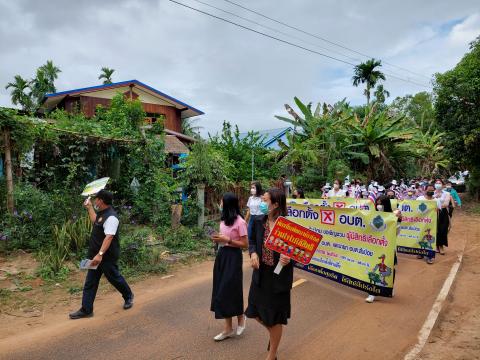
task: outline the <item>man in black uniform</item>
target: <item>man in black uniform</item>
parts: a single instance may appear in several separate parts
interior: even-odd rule
[[[86,278],[83,291],[82,306],[79,310],[69,315],[71,319],[77,319],[93,316],[93,305],[101,276],[104,274],[109,282],[121,293],[125,301],[124,305],[124,309],[130,309],[133,305],[133,300],[134,296],[129,286],[119,271],[117,263],[120,251],[118,226],[119,222],[118,216],[112,207],[113,195],[109,192],[105,190],[101,190],[95,197],[95,209],[91,202],[88,198],[84,204],[93,223],[93,227],[91,237],[89,243],[88,258],[92,260],[91,266],[99,265],[96,270],[89,269]]]

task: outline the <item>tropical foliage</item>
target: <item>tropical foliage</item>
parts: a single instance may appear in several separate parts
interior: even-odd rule
[[[354,75],[352,78],[353,85],[357,87],[361,84],[365,84],[366,86],[364,93],[367,99],[367,105],[370,103],[371,89],[375,88],[376,84],[380,81],[386,79],[384,74],[380,71],[376,69],[382,66],[380,60],[370,59],[365,62],[361,63],[354,68]]]
[[[104,79],[103,80],[103,84],[112,84],[112,76],[115,71],[116,70],[106,67],[102,67],[101,70],[101,72],[98,78],[100,80]]]
[[[480,36],[470,44],[470,50],[452,70],[436,75],[434,87],[435,96],[435,116],[441,130],[445,132],[448,139],[448,145],[445,149],[456,168],[468,168],[471,173],[470,189],[480,197],[480,77]]]

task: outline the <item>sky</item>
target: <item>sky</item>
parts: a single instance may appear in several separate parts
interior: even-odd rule
[[[353,66],[267,38],[189,9],[167,0],[78,0],[74,1],[0,0],[0,40],[3,50],[0,56],[0,106],[11,106],[9,91],[4,86],[18,74],[26,78],[33,78],[36,68],[50,60],[62,70],[56,82],[57,91],[99,85],[98,76],[103,65],[115,69],[113,81],[137,79],[206,113],[196,121],[203,134],[220,131],[224,119],[237,125],[241,131],[260,130],[285,127],[289,124],[276,119],[275,115],[288,116],[283,104],[293,104],[295,95],[305,103],[334,103],[345,98],[353,105],[365,103],[362,87],[352,87]],[[311,36],[262,17],[223,0],[200,0],[205,3],[258,23],[254,24],[201,3],[196,0],[175,0],[187,5],[321,53],[355,64],[369,59],[345,48],[382,60],[387,79],[383,85],[391,94],[388,103],[398,96],[431,90],[432,74],[452,69],[468,50],[470,42],[480,35],[480,8],[477,0],[436,1],[348,0],[232,0],[238,4],[316,36]],[[318,38],[342,45],[337,47]]]

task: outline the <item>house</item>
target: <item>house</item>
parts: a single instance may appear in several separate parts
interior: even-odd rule
[[[109,106],[112,98],[118,93],[122,93],[127,97],[133,99],[139,99],[147,115],[146,120],[147,124],[155,123],[159,118],[163,119],[164,123],[165,132],[167,136],[166,146],[168,153],[176,153],[179,151],[188,151],[187,147],[185,146],[195,141],[195,139],[182,133],[182,122],[184,119],[205,114],[203,112],[189,105],[137,80],[129,80],[120,82],[76,89],[54,93],[46,94],[43,103],[43,111],[47,112],[57,108],[63,109],[68,112],[72,112],[80,110],[86,117],[94,117],[97,106]],[[169,151],[168,146],[172,146],[172,151]]]
[[[263,147],[274,150],[280,150],[279,140],[288,145],[287,134],[294,130],[290,127],[283,127],[285,128],[280,128],[267,130],[255,131],[257,133],[263,138]],[[241,139],[248,135],[248,133],[241,133],[239,135]]]

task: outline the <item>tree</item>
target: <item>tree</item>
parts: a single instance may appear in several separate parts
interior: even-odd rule
[[[200,137],[200,131],[203,127],[196,125],[199,119],[197,118],[187,118],[182,120],[182,133],[189,136],[199,139]]]
[[[385,90],[383,84],[379,84],[376,89],[374,93],[375,98],[378,103],[385,103],[386,97],[387,99],[390,95],[389,91]]]
[[[103,84],[111,84],[112,82],[112,76],[115,71],[116,70],[106,67],[102,67],[101,69],[101,73],[98,78],[99,80],[104,79]]]
[[[353,85],[357,87],[361,84],[366,84],[365,92],[364,93],[367,98],[367,106],[370,102],[370,92],[380,80],[386,80],[385,75],[380,71],[375,69],[381,66],[381,60],[370,59],[363,63],[361,63],[354,68],[354,76],[352,77]]]
[[[29,93],[30,87],[29,89],[30,84],[29,81],[23,78],[19,75],[14,76],[14,82],[10,82],[6,85],[5,89],[11,89],[10,96],[11,94],[11,100],[14,105],[20,105],[22,109],[27,112],[31,112],[33,109],[33,102]]]
[[[406,126],[403,114],[390,114],[387,109],[377,111],[374,105],[372,108],[367,106],[365,118],[360,118],[355,114],[352,122],[345,127],[345,134],[347,138],[351,139],[351,144],[346,147],[353,150],[358,154],[365,154],[369,159],[365,162],[367,165],[367,175],[369,179],[386,180],[391,180],[392,176],[399,173],[401,163],[403,159],[413,156],[410,146],[408,146],[408,140],[412,139],[415,129],[411,126]]]
[[[417,126],[424,132],[432,131],[437,129],[437,123],[435,117],[435,112],[433,104],[433,98],[432,94],[424,91],[425,92],[420,92],[414,95],[408,95],[401,97],[397,97],[390,106],[390,109],[400,114],[405,114],[408,119],[416,126]]]
[[[45,64],[41,66],[37,69],[35,78],[31,80],[30,84],[31,94],[32,98],[35,103],[35,109],[38,109],[41,105],[46,94],[56,92],[56,88],[54,83],[58,76],[61,71],[58,67],[56,67],[50,59]]]
[[[480,36],[470,44],[470,50],[454,68],[442,74],[436,74],[434,86],[435,98],[435,114],[438,124],[447,135],[446,150],[456,170],[468,168],[471,174],[469,183],[470,189],[476,196],[480,198],[480,77]]]

